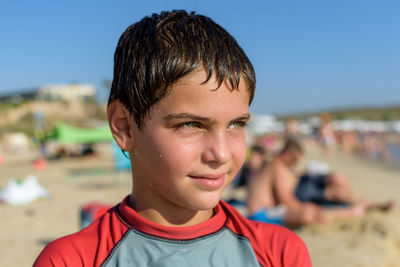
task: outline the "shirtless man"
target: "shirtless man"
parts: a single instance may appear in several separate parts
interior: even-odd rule
[[[323,196],[328,200],[335,202],[341,202],[349,204],[347,207],[333,208],[325,208],[314,203],[310,202],[302,202],[295,196],[295,191],[298,179],[293,169],[301,158],[303,154],[301,146],[295,140],[288,140],[280,153],[256,175],[250,181],[249,188],[249,192],[247,204],[251,219],[267,221],[271,219],[280,219],[282,224],[289,226],[297,226],[314,223],[322,223],[337,218],[359,217],[364,213],[370,204],[364,200],[359,200],[354,194],[343,178],[335,174],[329,175],[325,177],[326,186],[323,192]]]

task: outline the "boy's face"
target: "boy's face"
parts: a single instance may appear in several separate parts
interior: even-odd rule
[[[136,204],[143,208],[159,209],[159,212],[186,210],[196,211],[203,210],[210,210],[216,206],[225,187],[230,183],[245,160],[246,153],[245,134],[244,127],[249,118],[249,95],[244,82],[240,81],[239,90],[229,91],[224,82],[218,90],[214,77],[205,84],[206,72],[197,70],[180,79],[172,85],[170,93],[152,107],[150,114],[144,118],[144,127],[139,130],[135,124],[131,126],[133,147],[129,152],[132,160],[132,169],[134,180],[134,193]]]

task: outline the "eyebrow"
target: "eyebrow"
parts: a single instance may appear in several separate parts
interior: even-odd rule
[[[249,120],[251,116],[250,117],[250,113],[247,113],[234,119],[233,121],[245,120]]]
[[[212,120],[206,117],[203,117],[188,113],[179,113],[177,114],[170,114],[164,117],[163,119],[168,123],[174,120],[180,120],[184,119],[200,121],[207,122],[211,121]]]
[[[162,119],[168,123],[169,123],[174,120],[184,120],[182,119],[189,120],[200,121],[204,122],[208,122],[212,121],[210,118],[206,117],[198,116],[193,114],[187,113],[180,113],[176,114],[169,114]],[[233,121],[245,120],[249,120],[250,118],[250,114],[248,113],[246,113],[232,120]]]

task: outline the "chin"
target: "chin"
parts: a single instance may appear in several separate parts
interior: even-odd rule
[[[216,195],[204,196],[200,197],[202,198],[197,198],[194,200],[192,205],[193,209],[198,210],[209,210],[215,208],[218,204],[220,200],[221,197],[220,194],[217,194],[213,193]]]

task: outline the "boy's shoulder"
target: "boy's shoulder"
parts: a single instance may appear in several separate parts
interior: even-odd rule
[[[120,222],[116,211],[119,206],[117,206],[108,210],[104,215],[87,227],[76,233],[62,237],[53,241],[46,246],[35,261],[34,266],[98,266],[106,259],[113,248],[120,240],[128,230],[127,226]]]

